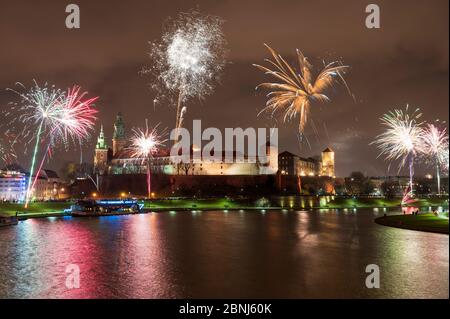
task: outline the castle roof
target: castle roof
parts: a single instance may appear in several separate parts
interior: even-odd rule
[[[329,147],[328,147],[322,152],[325,153],[331,153],[334,151]]]

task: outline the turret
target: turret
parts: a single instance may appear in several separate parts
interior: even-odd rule
[[[327,147],[322,153],[322,165],[321,174],[322,176],[335,177],[335,156],[334,152],[331,148]]]

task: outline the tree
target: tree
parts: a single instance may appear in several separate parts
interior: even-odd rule
[[[346,188],[349,194],[354,195],[367,195],[373,192],[375,187],[374,186],[374,185],[369,178],[365,176],[362,172],[358,172],[356,171],[351,173],[349,178],[346,179]]]
[[[384,181],[380,186],[382,194],[386,197],[388,198],[392,198],[395,197],[396,193],[396,189],[397,183],[392,181]]]

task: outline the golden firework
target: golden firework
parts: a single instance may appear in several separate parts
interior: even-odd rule
[[[256,90],[261,87],[270,90],[266,106],[260,113],[267,111],[271,111],[272,115],[278,111],[284,111],[284,120],[291,119],[299,115],[299,132],[303,133],[308,117],[311,105],[316,102],[321,103],[330,101],[330,98],[324,93],[336,82],[340,80],[346,87],[350,95],[348,86],[343,77],[349,66],[343,65],[340,61],[336,61],[326,64],[320,73],[314,78],[313,67],[305,56],[297,49],[297,55],[299,66],[299,72],[293,67],[279,54],[269,46],[265,44],[275,60],[265,59],[273,69],[261,65],[253,64],[257,68],[281,81],[277,83],[263,83],[257,86]]]

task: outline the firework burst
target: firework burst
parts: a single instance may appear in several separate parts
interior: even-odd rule
[[[266,59],[265,61],[270,64],[270,68],[256,64],[253,65],[280,82],[273,83],[263,83],[258,85],[256,89],[261,88],[269,89],[268,99],[266,106],[259,114],[268,111],[274,115],[275,111],[284,111],[284,121],[299,116],[299,132],[302,134],[308,119],[311,106],[315,103],[320,103],[329,102],[330,98],[325,94],[327,90],[340,80],[346,87],[350,95],[349,87],[343,77],[349,67],[337,61],[326,64],[324,62],[324,67],[315,78],[313,75],[314,71],[313,67],[309,62],[307,58],[297,49],[297,55],[299,66],[299,72],[293,67],[279,54],[269,46],[264,44],[270,52],[274,60]]]
[[[225,66],[226,48],[226,42],[222,30],[223,20],[217,17],[201,15],[198,11],[191,11],[187,13],[182,13],[174,20],[169,20],[167,29],[159,43],[151,43],[150,57],[153,63],[151,67],[142,72],[152,75],[156,80],[152,86],[158,93],[160,97],[169,97],[173,100],[177,99],[176,124],[177,130],[181,125],[181,117],[182,103],[193,97],[202,99],[213,92],[214,86]]]
[[[410,182],[410,190],[413,191],[414,162],[416,156],[423,148],[423,139],[424,131],[422,127],[423,122],[419,122],[422,115],[417,109],[409,115],[409,107],[407,106],[405,111],[396,109],[384,115],[381,119],[382,124],[386,128],[385,132],[377,136],[376,140],[370,144],[376,144],[380,151],[380,156],[384,155],[387,160],[390,161],[400,160],[399,170],[409,162]]]
[[[29,132],[33,132],[35,127],[41,128],[39,134],[48,129],[56,126],[61,112],[61,105],[65,98],[65,92],[55,87],[45,84],[41,87],[35,81],[34,84],[28,91],[22,84],[18,83],[18,84],[25,92],[25,94],[13,89],[6,89],[13,92],[19,96],[20,102],[13,104],[10,111],[6,113],[7,117],[9,115],[13,117],[13,119],[9,125],[15,129],[21,128],[18,135],[30,141],[37,137]]]
[[[25,206],[27,206],[30,198],[32,188],[36,182],[39,172],[48,153],[54,147],[61,141],[68,147],[67,141],[76,140],[80,143],[89,137],[89,132],[93,127],[96,119],[95,115],[97,111],[91,106],[98,98],[87,99],[83,100],[87,93],[80,93],[80,87],[76,86],[67,90],[67,92],[48,85],[40,86],[34,81],[34,86],[24,93],[9,89],[20,97],[20,102],[13,105],[11,109],[7,114],[14,116],[14,120],[9,124],[15,129],[21,127],[18,136],[26,142],[24,143],[30,143],[34,140],[34,145],[25,201]],[[35,178],[32,184],[32,178],[34,173],[37,156],[39,152],[39,146],[46,141],[48,144]],[[20,86],[25,89],[23,85]]]
[[[142,164],[146,164],[147,174],[147,188],[148,198],[151,198],[151,169],[150,167],[152,158],[165,141],[158,133],[158,128],[159,124],[155,127],[151,129],[149,127],[146,119],[146,126],[145,130],[139,128],[132,130],[132,136],[130,141],[131,145],[130,145],[129,149],[131,156],[137,160]]]
[[[81,143],[90,137],[90,133],[93,129],[95,124],[97,111],[93,106],[98,97],[83,99],[89,93],[85,92],[81,92],[81,88],[79,86],[75,86],[67,90],[67,94],[63,102],[60,106],[60,113],[56,119],[56,125],[53,130],[66,144],[70,139]]]
[[[441,166],[445,169],[448,164],[448,150],[449,140],[448,135],[446,129],[441,130],[436,126],[432,124],[428,124],[424,130],[423,139],[422,152],[426,158],[429,158],[436,167],[436,174],[437,180],[438,194],[440,194],[440,170]]]
[[[447,143],[446,149],[442,156],[442,168],[448,175],[449,169],[449,146]]]

